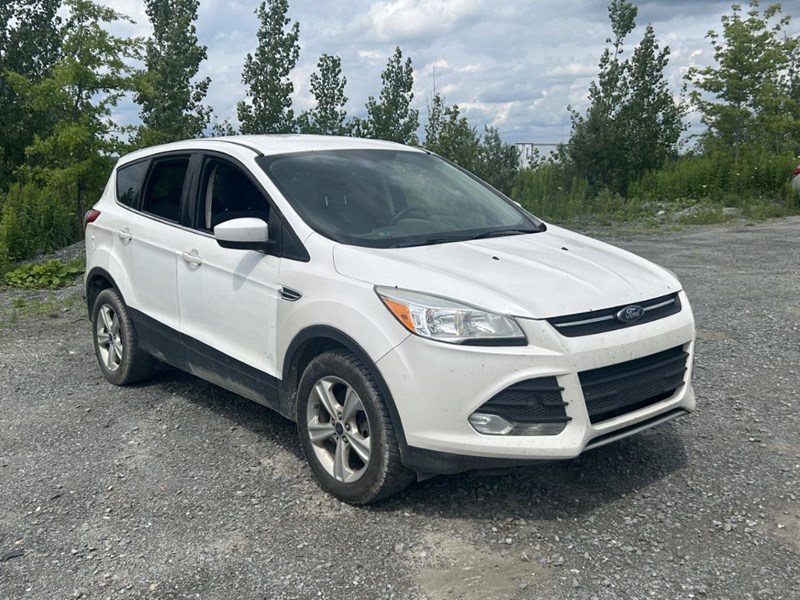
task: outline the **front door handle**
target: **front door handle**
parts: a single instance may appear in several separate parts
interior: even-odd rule
[[[118,231],[118,237],[124,242],[129,242],[131,241],[133,237],[128,228],[127,227],[123,229]]]
[[[190,251],[192,252],[184,251],[182,253],[182,257],[184,261],[188,264],[196,266],[200,266],[203,262],[202,258],[198,255],[196,250]]]

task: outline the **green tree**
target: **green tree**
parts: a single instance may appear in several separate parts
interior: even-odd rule
[[[416,132],[419,126],[419,112],[410,107],[414,97],[413,90],[413,71],[412,62],[409,57],[404,63],[402,51],[398,45],[381,76],[383,86],[378,100],[371,95],[366,104],[367,116],[364,120],[356,119],[352,122],[355,136],[398,142],[404,144],[418,144]]]
[[[27,149],[28,163],[18,170],[24,177],[57,192],[65,199],[72,198],[77,223],[85,212],[87,195],[93,198],[101,193],[114,154],[119,152],[121,145],[117,135],[119,131],[111,118],[112,110],[123,95],[132,89],[132,68],[128,62],[139,54],[140,40],[117,37],[109,32],[109,26],[119,21],[130,21],[126,16],[88,0],[64,0],[68,13],[60,30],[62,41],[62,55],[49,76],[35,82],[17,73],[10,76],[11,85],[30,110],[54,116],[56,121],[51,134],[36,138]]]
[[[628,172],[628,181],[660,167],[667,161],[676,157],[681,136],[685,129],[684,121],[686,110],[683,100],[676,103],[663,74],[669,62],[670,48],[659,49],[653,26],[648,23],[643,37],[627,66],[629,95],[621,106],[617,117],[624,128],[625,166]]]
[[[475,174],[498,190],[505,194],[510,195],[519,171],[519,154],[515,146],[504,142],[501,138],[497,128],[486,126],[478,151],[477,162],[474,170]]]
[[[714,49],[715,66],[691,69],[686,77],[694,86],[690,100],[702,114],[702,121],[708,128],[699,141],[705,150],[732,149],[735,157],[745,148],[762,147],[776,154],[800,150],[800,103],[793,97],[792,66],[797,54],[800,37],[792,37],[785,33],[790,23],[790,16],[781,16],[781,5],[772,3],[762,11],[757,0],[751,0],[748,11],[744,14],[741,5],[733,4],[731,14],[722,16],[722,34],[711,30],[707,36]]]
[[[0,191],[5,190],[11,182],[13,173],[25,161],[25,149],[37,135],[46,135],[54,125],[49,114],[33,113],[30,106],[26,106],[10,83],[10,74],[16,74],[32,82],[38,82],[49,75],[59,55],[61,19],[56,15],[62,0],[4,0],[0,5],[0,132]]]
[[[316,107],[304,112],[298,118],[300,133],[306,133],[333,135],[344,135],[348,130],[345,124],[346,114],[344,107],[347,101],[344,91],[348,79],[341,74],[341,57],[322,54],[317,65],[318,72],[312,73],[310,80],[311,91],[316,100]]]
[[[598,79],[590,84],[589,94],[590,106],[584,116],[571,108],[572,133],[568,148],[568,155],[578,175],[586,179],[597,188],[607,188],[614,192],[625,194],[629,182],[635,180],[649,170],[660,167],[668,157],[676,156],[680,135],[684,129],[683,120],[685,109],[682,103],[675,103],[663,74],[668,63],[670,51],[668,46],[660,50],[651,24],[647,26],[643,39],[635,50],[632,59],[622,60],[625,38],[634,30],[638,8],[625,0],[614,0],[608,8],[613,37],[605,41],[611,46],[605,48],[600,60]]]
[[[196,79],[201,62],[207,58],[205,46],[199,44],[196,34],[195,22],[197,18],[198,0],[145,0],[146,11],[153,27],[153,34],[145,43],[145,70],[137,78],[135,100],[142,108],[140,115],[143,124],[137,140],[139,145],[146,146],[201,136],[209,123],[211,110],[201,104],[207,94],[210,78]]]
[[[288,133],[296,131],[296,126],[291,98],[294,88],[289,76],[299,57],[299,22],[290,25],[290,19],[286,16],[288,9],[288,0],[264,0],[256,11],[260,24],[257,34],[258,44],[254,55],[247,53],[241,79],[247,87],[247,99],[238,103],[237,110],[241,134],[274,133]]]
[[[428,118],[425,128],[425,148],[446,158],[466,169],[472,171],[476,170],[480,144],[475,128],[471,126],[465,117],[461,115],[458,105],[448,106],[442,96],[437,92],[434,96],[428,111]]]
[[[212,137],[231,136],[237,135],[237,132],[231,123],[227,118],[220,121],[216,119],[212,125]]]

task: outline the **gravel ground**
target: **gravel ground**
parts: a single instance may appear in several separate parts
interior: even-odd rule
[[[800,261],[800,217],[755,225],[689,229],[683,233],[617,238],[614,242],[667,266],[680,276],[691,298],[698,322],[697,413],[563,463],[551,463],[494,478],[470,474],[430,479],[377,506],[354,509],[320,493],[304,463],[293,425],[270,411],[166,366],[150,384],[122,389],[107,385],[95,363],[86,312],[75,302],[48,316],[23,315],[0,330],[0,598],[198,598],[213,599],[542,598],[609,599],[670,598],[800,598]]]

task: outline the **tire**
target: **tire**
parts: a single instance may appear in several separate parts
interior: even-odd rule
[[[93,307],[92,314],[95,353],[104,376],[112,384],[121,386],[143,381],[153,376],[157,361],[139,348],[137,334],[124,303],[116,291],[112,289],[105,289],[98,295]]]
[[[298,431],[303,451],[315,477],[322,489],[348,504],[362,505],[384,499],[401,491],[413,481],[415,473],[402,465],[394,430],[385,404],[371,373],[360,359],[347,351],[332,351],[317,356],[305,369],[299,385],[296,409]]]

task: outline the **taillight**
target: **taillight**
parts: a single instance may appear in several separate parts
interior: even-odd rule
[[[793,170],[793,176],[797,176],[800,175],[800,166],[799,166]]]
[[[94,209],[90,209],[85,215],[83,221],[83,226],[84,234],[88,224],[92,223],[100,216],[101,212]]]

